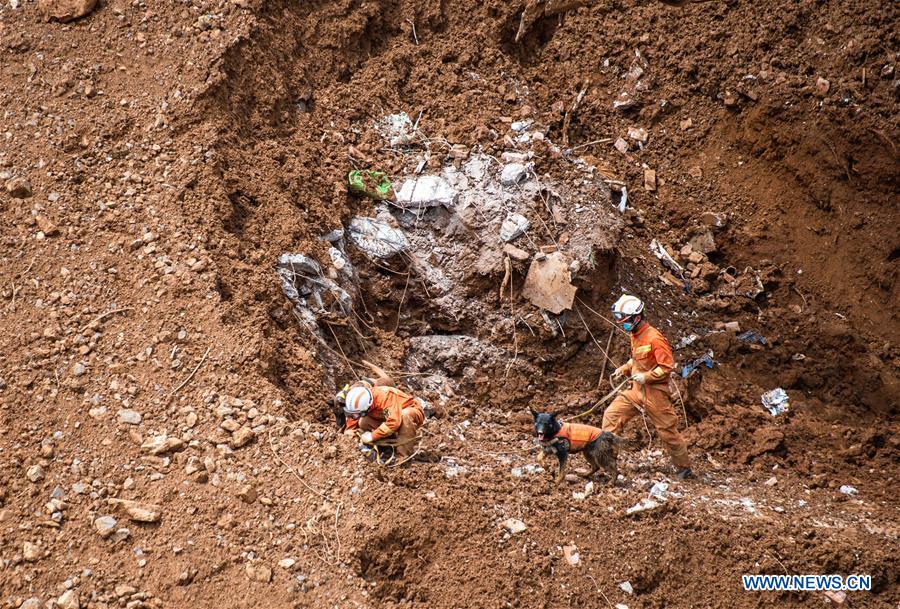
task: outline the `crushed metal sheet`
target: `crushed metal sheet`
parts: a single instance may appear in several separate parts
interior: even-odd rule
[[[346,291],[329,278],[323,276],[321,267],[317,261],[302,254],[285,253],[278,257],[276,271],[280,278],[283,292],[307,322],[313,321],[316,313],[332,313],[348,316],[352,311],[352,298]]]

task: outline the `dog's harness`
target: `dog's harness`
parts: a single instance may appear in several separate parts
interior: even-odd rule
[[[582,450],[601,435],[602,429],[588,425],[573,423],[564,423],[552,440],[546,442],[542,440],[542,444],[549,446],[557,443],[562,439],[568,440],[570,444],[569,451],[576,452]]]

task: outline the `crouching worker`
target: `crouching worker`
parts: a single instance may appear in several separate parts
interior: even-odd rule
[[[380,441],[390,439],[386,444],[393,445],[398,460],[408,459],[414,452],[416,447],[416,434],[425,421],[425,412],[418,399],[394,387],[375,384],[371,385],[360,383],[347,389],[343,410],[347,418],[346,429],[351,432],[361,430],[360,441],[365,444],[372,444],[377,446]]]

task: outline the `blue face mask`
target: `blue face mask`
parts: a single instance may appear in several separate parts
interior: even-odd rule
[[[625,331],[631,331],[634,326],[631,322],[625,322],[621,325]]]

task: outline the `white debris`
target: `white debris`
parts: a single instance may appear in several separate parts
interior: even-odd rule
[[[117,413],[118,420],[123,423],[134,425],[140,424],[142,419],[142,415],[134,410],[128,409],[120,409]]]
[[[524,180],[527,174],[527,170],[526,166],[520,163],[509,163],[503,167],[501,174],[501,184],[508,186],[515,185]]]
[[[623,185],[621,189],[621,199],[618,207],[618,211],[624,214],[628,201],[628,194],[627,187]]]
[[[545,472],[544,468],[538,465],[532,464],[528,464],[521,467],[515,467],[511,469],[511,473],[513,477],[519,478],[528,475],[540,474]]]
[[[414,126],[409,116],[404,111],[396,114],[388,115],[379,120],[376,124],[383,137],[389,142],[392,147],[397,146],[410,145],[410,136],[414,130]]]
[[[512,534],[516,534],[525,531],[527,527],[524,522],[518,519],[510,518],[505,520],[501,523],[503,528],[505,528],[508,532]]]
[[[389,258],[407,249],[409,245],[406,235],[401,231],[367,217],[356,216],[352,219],[349,225],[348,230],[351,241],[365,253],[372,257],[381,258]]]
[[[780,387],[767,392],[761,396],[763,406],[769,411],[772,416],[776,416],[783,413],[789,409],[790,405],[790,400],[785,390]]]
[[[521,121],[516,121],[511,123],[510,127],[513,131],[518,132],[522,132],[529,128],[534,122],[530,119],[526,119]]]
[[[464,171],[467,176],[475,180],[479,181],[484,177],[488,162],[484,156],[480,155],[474,155],[464,166]]]
[[[858,490],[854,487],[849,485],[843,485],[838,489],[841,493],[852,496],[858,494]]]
[[[573,492],[573,498],[577,500],[584,500],[592,494],[594,490],[594,485],[592,481],[590,481],[586,484],[583,492]]]
[[[634,594],[633,588],[630,581],[626,581],[620,582],[618,585],[621,590],[630,595]]]
[[[569,565],[576,566],[580,563],[580,555],[575,545],[567,545],[563,547],[564,556]]]
[[[663,265],[678,274],[683,276],[683,269],[665,249],[658,241],[654,239],[651,242],[649,247],[651,252],[661,261]]]
[[[693,333],[687,336],[682,337],[674,347],[675,350],[679,350],[685,348],[689,346],[698,340],[700,336]]]
[[[648,140],[648,134],[645,128],[628,128],[628,137],[631,139],[641,143],[646,143]]]
[[[331,246],[329,249],[329,257],[331,258],[333,266],[338,270],[345,268],[347,262],[340,250]]]
[[[660,506],[660,503],[653,500],[645,498],[633,506],[626,510],[626,515],[631,515],[637,513],[654,509]]]
[[[443,177],[435,175],[425,175],[406,180],[395,196],[400,207],[417,208],[432,207],[442,205],[449,207],[453,205],[457,193]]]
[[[500,238],[505,242],[511,241],[524,234],[530,226],[528,219],[517,213],[511,213],[506,218],[502,224],[500,230]]]
[[[659,499],[665,501],[668,497],[668,483],[660,482],[656,482],[652,487],[649,493],[649,498]]]

